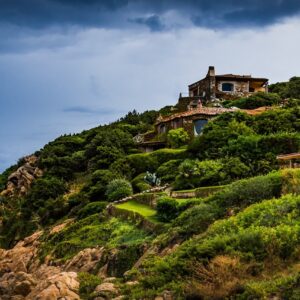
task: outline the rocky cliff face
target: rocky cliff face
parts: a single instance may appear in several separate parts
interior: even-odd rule
[[[63,268],[40,263],[37,255],[39,243],[39,239],[42,234],[42,231],[35,233],[31,236],[21,241],[13,248],[9,250],[0,250],[0,298],[4,300],[15,299],[15,300],[52,299],[80,299],[78,293],[79,283],[77,279],[77,273],[64,271]]]
[[[56,299],[73,300],[80,299],[79,292],[79,285],[78,272],[93,272],[102,256],[104,248],[88,248],[81,251],[74,257],[62,265],[52,265],[51,258],[46,258],[45,262],[41,263],[38,256],[38,251],[40,243],[39,239],[44,232],[39,231],[21,241],[13,248],[8,250],[0,249],[0,300],[52,300]],[[95,291],[96,299],[115,299],[118,295],[118,291],[113,282],[115,278],[105,278],[105,273],[102,269],[98,274],[103,280],[102,284],[98,285]],[[64,226],[58,225],[54,232],[63,229]]]
[[[16,197],[26,195],[31,185],[34,180],[42,175],[42,170],[37,167],[37,162],[38,158],[34,155],[24,157],[24,164],[20,167],[8,177],[8,180],[7,184],[6,189],[1,192],[1,196],[12,197]]]

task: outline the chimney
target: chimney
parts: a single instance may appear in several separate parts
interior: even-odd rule
[[[210,76],[214,77],[215,75],[215,67],[213,66],[209,66],[208,72],[207,76]]]

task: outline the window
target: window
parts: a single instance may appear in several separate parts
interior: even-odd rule
[[[222,91],[227,92],[233,92],[234,90],[234,85],[231,83],[223,83],[222,86]]]
[[[208,121],[203,119],[202,120],[198,120],[194,121],[194,132],[195,136],[196,136],[202,133],[204,127],[207,123]]]
[[[166,126],[163,124],[160,125],[159,133],[165,133],[166,131]]]

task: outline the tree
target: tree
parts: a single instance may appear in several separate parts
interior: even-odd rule
[[[169,131],[167,136],[168,144],[173,148],[178,148],[184,145],[188,142],[190,138],[187,132],[182,128],[177,128],[179,129],[174,129]]]
[[[107,197],[109,201],[114,201],[119,200],[125,197],[132,195],[133,191],[131,184],[127,180],[123,179],[115,179],[108,184],[106,192]]]

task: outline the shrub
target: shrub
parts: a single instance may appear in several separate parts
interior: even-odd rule
[[[35,208],[39,208],[44,205],[46,200],[52,198],[50,199],[54,199],[60,195],[61,195],[66,192],[66,190],[65,183],[61,180],[57,178],[53,177],[44,177],[37,179],[33,184],[29,194],[28,195],[29,202],[31,206]]]
[[[178,202],[174,199],[166,196],[162,196],[157,202],[156,211],[157,209],[157,217],[160,221],[165,222],[169,222],[176,218],[184,211],[190,207],[195,205],[198,204],[199,200],[197,199],[192,199],[180,202]]]
[[[202,203],[192,207],[183,212],[174,222],[173,225],[178,228],[179,233],[182,235],[189,236],[193,234],[198,234],[205,231],[210,224],[217,218],[218,214],[218,207],[214,205]]]
[[[153,153],[143,153],[141,154],[134,154],[127,156],[126,160],[127,160],[131,168],[133,175],[135,176],[142,173],[147,172],[145,171],[154,172],[158,168],[159,164],[156,158],[151,154]]]
[[[116,174],[115,174],[109,170],[98,170],[94,172],[93,172],[90,179],[87,182],[82,189],[82,192],[87,194],[88,198],[92,201],[97,201],[102,200],[106,198],[106,190],[108,183],[117,178]]]
[[[157,173],[156,171],[158,177],[161,178],[162,182],[169,182],[167,183],[174,181],[179,172],[178,169],[179,165],[181,164],[182,160],[178,159],[176,160],[171,160],[164,163],[157,169]]]
[[[147,171],[154,173],[158,167],[164,163],[171,160],[185,158],[187,155],[186,151],[181,149],[162,149],[149,153],[144,153],[128,155],[126,159],[126,163],[128,163],[131,169],[133,176],[143,173]]]
[[[190,138],[187,132],[182,128],[176,128],[178,129],[173,129],[168,132],[167,137],[168,144],[172,147],[170,148],[178,148],[187,144]]]
[[[276,172],[263,176],[259,176],[248,179],[243,179],[233,183],[229,185],[222,191],[213,195],[208,199],[208,203],[216,203],[220,207],[224,209],[231,207],[237,207],[241,208],[254,203],[261,201],[265,199],[270,199],[274,197],[279,197],[281,192],[282,180],[280,174]]]
[[[224,180],[226,175],[222,171],[223,163],[219,160],[203,160],[205,161],[191,160],[187,159],[180,164],[179,169],[179,174],[176,178],[174,185],[175,189],[182,189],[193,188],[201,186],[217,185]]]
[[[300,169],[284,169],[281,171],[283,183],[282,188],[282,193],[285,194],[291,193],[292,194],[300,194]]]
[[[248,97],[239,99],[238,100],[228,101],[230,102],[227,101],[224,103],[226,107],[230,107],[234,106],[243,109],[254,109],[259,107],[266,106],[278,105],[280,101],[281,100],[279,95],[275,93],[268,93],[258,92]]]
[[[79,291],[81,299],[87,300],[91,299],[90,297],[94,290],[95,290],[96,286],[100,284],[101,283],[101,279],[98,276],[84,272],[79,272],[78,274],[79,284],[80,282]]]
[[[133,191],[131,184],[127,180],[123,179],[115,179],[108,184],[106,192],[107,197],[109,201],[113,201],[118,200],[125,197],[132,195]]]
[[[103,202],[99,201],[100,202],[93,202],[86,205],[81,209],[79,210],[78,214],[78,218],[80,219],[88,217],[89,215],[93,215],[93,214],[102,212],[105,208],[107,206],[107,202]]]
[[[299,122],[300,116],[300,111],[299,107],[289,109],[276,109],[267,111],[254,117],[254,123],[253,125],[257,134],[267,134],[283,132],[295,132],[300,131],[300,126]]]
[[[147,190],[151,188],[151,186],[150,184],[145,182],[144,178],[146,174],[147,173],[141,173],[132,180],[131,183],[134,191],[141,192]]]
[[[223,165],[222,167],[222,171],[226,176],[226,177],[223,183],[231,182],[232,180],[241,179],[250,175],[250,168],[239,159],[241,158],[235,157],[230,157],[222,160]]]
[[[177,209],[178,204],[177,204],[176,200],[173,199],[168,197],[163,197],[157,201],[157,217],[160,221],[167,222],[168,222],[177,217],[178,213],[178,207]]]
[[[283,82],[277,83],[270,85],[270,91],[278,93],[282,98],[296,98],[300,99],[300,77],[294,77],[290,78],[289,82]]]

